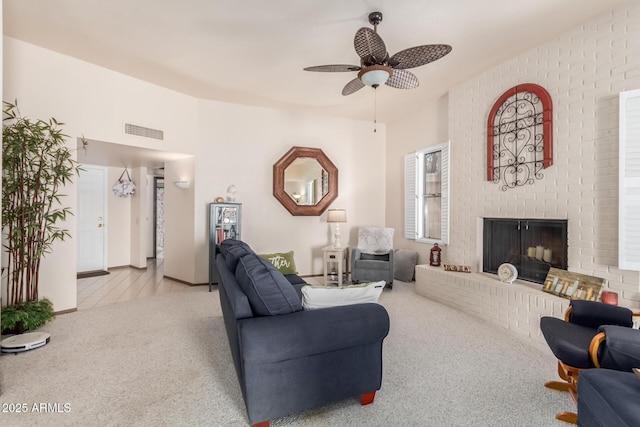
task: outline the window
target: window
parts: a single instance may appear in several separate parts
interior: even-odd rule
[[[427,148],[405,156],[405,238],[425,243],[431,243],[448,244],[449,216],[449,142]]]

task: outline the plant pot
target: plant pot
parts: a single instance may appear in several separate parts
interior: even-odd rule
[[[52,304],[47,298],[35,301],[30,301],[17,305],[11,305],[2,308],[1,317],[2,333],[22,334],[26,331],[35,330],[51,320],[55,317]]]
[[[26,330],[25,326],[23,321],[19,321],[11,328],[3,329],[2,332],[3,335],[10,335],[23,334]]]

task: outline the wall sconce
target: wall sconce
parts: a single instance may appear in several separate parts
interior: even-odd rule
[[[173,183],[179,188],[182,189],[188,189],[190,186],[190,181],[188,180],[178,180]]]
[[[338,249],[343,247],[340,241],[340,236],[339,223],[346,223],[347,221],[346,210],[342,209],[328,209],[327,222],[330,223],[336,223],[335,229],[334,240],[334,248]]]

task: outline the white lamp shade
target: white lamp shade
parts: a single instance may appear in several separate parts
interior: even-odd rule
[[[391,75],[393,71],[390,67],[383,66],[379,65],[373,65],[375,66],[370,66],[363,69],[359,72],[358,76],[365,85],[370,86],[376,88],[380,85],[385,83]]]
[[[346,210],[342,209],[329,209],[328,212],[327,218],[327,222],[332,223],[330,222],[341,223],[346,223],[347,221]]]

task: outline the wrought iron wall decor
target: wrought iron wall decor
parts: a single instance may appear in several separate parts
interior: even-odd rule
[[[552,118],[552,104],[550,95],[542,86],[528,83],[515,86],[507,91],[496,101],[489,114],[487,128],[487,180],[500,184],[503,191],[528,184],[533,184],[535,180],[543,178],[542,169],[553,165]]]

